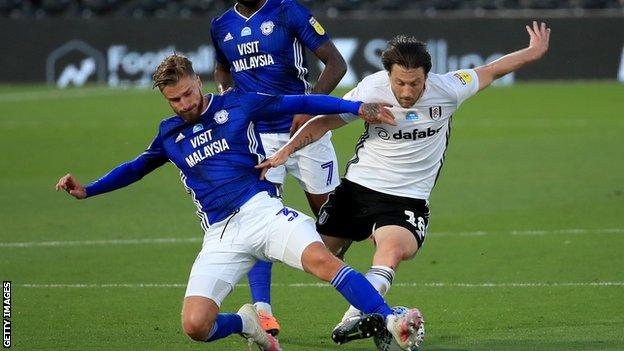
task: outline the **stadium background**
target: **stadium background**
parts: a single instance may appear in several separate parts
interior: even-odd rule
[[[624,255],[624,166],[622,162],[624,123],[624,0],[485,0],[481,1],[329,0],[305,2],[331,35],[349,63],[349,72],[335,93],[339,95],[365,75],[378,69],[377,55],[387,39],[398,33],[412,34],[429,43],[436,72],[480,64],[528,44],[524,25],[533,19],[545,19],[553,29],[551,49],[544,60],[503,79],[464,104],[454,118],[453,133],[444,169],[431,199],[432,217],[427,244],[414,260],[402,266],[389,296],[390,303],[419,306],[427,319],[428,337],[424,350],[624,350]],[[175,169],[167,165],[127,189],[79,203],[53,191],[54,182],[69,170],[86,182],[139,153],[151,140],[159,120],[169,114],[169,108],[156,91],[146,89],[153,68],[163,56],[175,50],[191,56],[211,92],[212,48],[208,34],[209,20],[231,4],[223,1],[0,0],[0,37],[4,50],[0,62],[0,278],[13,281],[12,348],[23,350],[52,349],[191,349],[238,350],[246,347],[241,338],[229,338],[210,346],[188,342],[179,326],[179,310],[188,271],[202,241],[193,206],[182,189]],[[358,342],[338,347],[327,336],[346,306],[334,291],[304,274],[277,266],[274,275],[273,303],[284,328],[281,341],[285,350],[373,350],[372,342]],[[333,133],[342,173],[363,126],[356,123]],[[368,269],[372,247],[366,243],[353,248],[347,258],[358,270]],[[307,211],[307,203],[292,179],[286,186],[286,204]],[[231,311],[249,300],[247,287],[238,287],[223,308]],[[319,71],[318,63],[310,58],[312,81]]]

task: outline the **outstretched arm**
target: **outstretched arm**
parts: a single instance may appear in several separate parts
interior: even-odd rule
[[[396,125],[393,115],[387,107],[392,107],[388,104],[376,103],[364,103],[360,101],[352,101],[324,95],[283,95],[278,103],[272,106],[273,113],[280,113],[286,114],[290,113],[325,114],[349,113],[386,123]]]
[[[269,169],[284,164],[291,154],[320,139],[324,134],[330,130],[336,129],[347,124],[342,118],[337,115],[322,115],[315,117],[302,126],[287,143],[274,154],[261,163],[256,166],[257,169],[261,169],[260,179],[264,179],[265,175]]]
[[[110,171],[109,173],[85,187],[70,173],[60,178],[55,187],[57,191],[64,190],[77,199],[82,199],[118,189],[129,185],[141,179],[147,174],[164,164],[167,160],[162,147],[161,138],[157,136],[147,150],[133,160],[122,164]]]
[[[62,177],[56,185],[56,191],[63,189],[77,199],[83,199],[122,188],[131,184],[141,179],[146,175],[164,163],[165,162],[149,162],[141,156],[134,160],[120,165],[112,170],[107,174],[85,187],[70,173]]]
[[[528,64],[536,61],[542,58],[548,50],[550,33],[551,29],[547,27],[545,23],[539,24],[534,20],[531,27],[527,25],[526,29],[530,37],[530,42],[528,47],[506,55],[488,64],[475,68],[479,82],[479,92],[487,87],[495,80]]]

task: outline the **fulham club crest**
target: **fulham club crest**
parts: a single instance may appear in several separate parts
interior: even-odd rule
[[[438,120],[441,118],[442,112],[442,107],[440,106],[434,106],[429,108],[430,116],[431,119],[434,120]]]

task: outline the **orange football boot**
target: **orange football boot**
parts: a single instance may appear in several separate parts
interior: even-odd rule
[[[271,336],[276,336],[279,334],[280,330],[280,326],[275,317],[270,315],[269,315],[263,311],[258,311],[260,325],[267,333],[273,335]]]

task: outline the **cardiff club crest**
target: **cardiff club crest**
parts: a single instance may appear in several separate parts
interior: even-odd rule
[[[221,111],[217,111],[214,115],[214,118],[215,122],[219,124],[223,124],[226,122],[227,122],[229,114],[227,111],[228,110],[219,110]]]
[[[275,25],[274,24],[272,21],[266,21],[262,23],[260,27],[262,34],[266,36],[270,35],[273,31]]]

